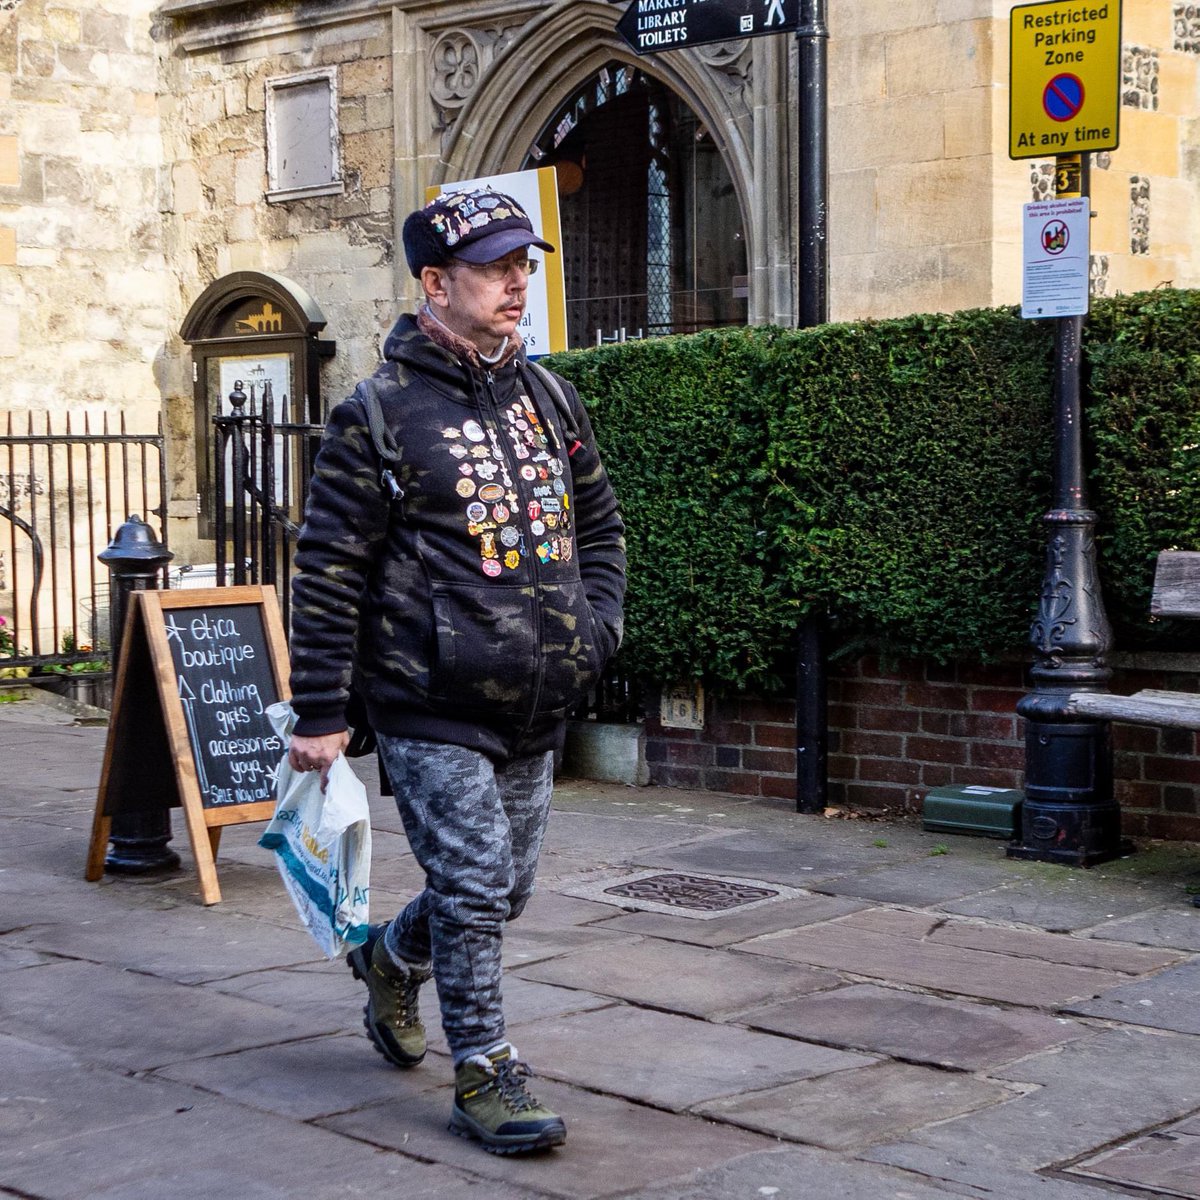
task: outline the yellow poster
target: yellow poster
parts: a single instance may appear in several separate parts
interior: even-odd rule
[[[426,201],[432,200],[438,193],[465,191],[489,187],[509,195],[519,203],[529,215],[535,235],[556,246],[556,253],[538,253],[542,268],[528,279],[527,307],[520,324],[520,331],[530,357],[537,357],[567,349],[566,318],[561,226],[555,167],[545,167],[536,169],[452,182],[426,189]]]

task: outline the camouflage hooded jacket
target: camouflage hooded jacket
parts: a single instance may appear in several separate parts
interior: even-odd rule
[[[470,366],[420,332],[412,316],[402,316],[385,343],[383,364],[331,413],[315,466],[297,551],[292,610],[291,681],[299,735],[314,736],[342,730],[352,668],[373,728],[386,734],[464,745],[501,760],[560,746],[566,712],[582,699],[621,640],[625,569],[623,524],[585,412],[572,385],[560,380],[576,425],[571,431],[522,354],[492,372]],[[381,481],[382,461],[370,436],[364,396],[374,393],[400,453],[392,467],[400,494],[393,497]]]

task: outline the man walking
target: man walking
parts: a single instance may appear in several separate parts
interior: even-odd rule
[[[426,886],[380,934],[349,954],[349,964],[369,989],[364,1022],[376,1049],[398,1067],[414,1067],[426,1054],[417,993],[433,977],[457,1079],[450,1128],[501,1154],[562,1145],[565,1123],[531,1096],[523,1081],[530,1072],[506,1038],[501,999],[501,943],[504,923],[518,916],[530,896],[551,797],[553,753],[562,743],[567,712],[582,699],[621,640],[625,561],[622,522],[583,407],[571,385],[527,362],[518,328],[525,310],[531,247],[553,253],[512,197],[486,189],[441,196],[408,217],[403,228],[407,261],[426,298],[417,315],[402,315],[385,342],[383,364],[332,412],[316,462],[296,559],[291,650],[293,703],[298,719],[288,755],[294,769],[326,771],[347,742],[345,709],[351,678],[364,701],[414,855],[426,876]]]

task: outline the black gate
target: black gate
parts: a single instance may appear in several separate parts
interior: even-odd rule
[[[85,663],[99,667],[107,656],[109,643],[108,575],[96,558],[129,515],[155,521],[164,546],[167,542],[164,438],[160,419],[156,434],[128,433],[123,413],[114,431],[106,414],[95,428],[86,413],[80,421],[67,414],[58,424],[49,414],[16,422],[10,413],[0,437],[0,623],[0,669],[68,669]]]
[[[290,602],[292,561],[316,452],[324,429],[320,424],[275,421],[271,384],[267,383],[261,396],[236,389],[231,395],[231,415],[214,417],[214,529],[216,548],[216,583],[257,583],[274,585],[280,597],[285,630],[290,630]]]

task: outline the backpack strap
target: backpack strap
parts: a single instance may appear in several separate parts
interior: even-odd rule
[[[397,481],[394,469],[402,460],[402,453],[384,419],[381,405],[374,388],[364,388],[362,401],[373,445],[383,464],[380,473],[380,482],[392,501],[397,503],[404,498],[404,492]]]
[[[360,397],[373,445],[381,461],[380,483],[392,502],[399,503],[405,494],[398,482],[393,468],[398,466],[402,459],[400,447],[384,419],[381,403],[374,387],[363,387]],[[353,679],[350,685],[345,713],[350,739],[344,751],[347,758],[364,756],[378,752],[377,737],[369,722],[365,703]],[[379,763],[381,795],[391,795],[391,788],[380,754]]]
[[[380,402],[374,388],[364,388],[361,398],[372,442],[381,461],[380,482],[394,503],[405,497],[394,470],[402,460],[401,450],[385,420]],[[566,436],[568,459],[582,446],[577,423],[565,394],[556,376],[535,361],[527,360],[526,364],[550,396]]]
[[[564,392],[555,375],[535,361],[526,359],[526,364],[548,392],[558,415],[566,436],[568,458],[574,455],[582,445],[577,424]]]

